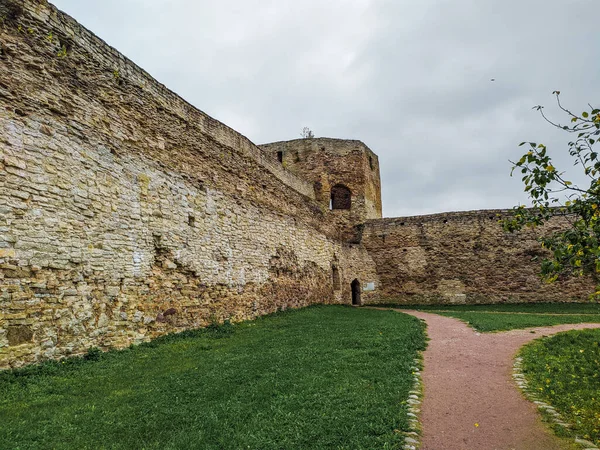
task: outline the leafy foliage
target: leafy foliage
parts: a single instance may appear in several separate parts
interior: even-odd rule
[[[542,263],[542,274],[550,283],[561,277],[590,275],[598,285],[600,278],[600,162],[597,144],[600,137],[600,109],[591,106],[580,114],[576,114],[567,109],[561,104],[559,91],[554,91],[558,106],[570,119],[569,125],[562,125],[551,120],[545,114],[542,106],[535,107],[547,122],[574,136],[568,144],[569,154],[588,179],[588,185],[580,186],[567,179],[564,172],[555,167],[545,144],[524,141],[520,146],[527,146],[528,150],[518,161],[514,162],[511,174],[520,170],[525,188],[533,204],[533,208],[516,207],[514,216],[505,220],[503,226],[506,231],[516,231],[526,227],[533,227],[542,225],[554,216],[563,216],[570,222],[570,228],[541,239],[542,246],[551,252],[551,257],[544,259]],[[600,296],[600,289],[596,290],[595,296]]]
[[[63,58],[67,56],[68,54],[67,48],[66,45],[62,45],[59,51],[58,50],[57,56]]]
[[[555,408],[570,423],[575,426],[573,432],[600,445],[600,373],[598,369],[600,362],[600,330],[584,330],[558,334],[556,336],[535,341],[521,349],[523,360],[523,371],[528,381],[529,388],[535,391],[537,395]]]

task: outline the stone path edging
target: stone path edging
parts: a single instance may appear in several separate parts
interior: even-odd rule
[[[538,409],[546,413],[549,422],[567,429],[573,428],[573,425],[565,421],[561,414],[553,407],[549,404],[541,400],[533,390],[529,389],[527,380],[522,371],[522,357],[516,357],[514,361],[513,370],[513,378],[524,395],[532,402],[537,405]],[[575,444],[579,445],[584,450],[599,450],[597,446],[593,443],[577,436],[574,439]]]
[[[415,365],[411,367],[413,378],[413,385],[411,391],[409,391],[409,397],[407,401],[409,422],[409,431],[404,433],[405,438],[402,450],[418,450],[421,446],[421,425],[420,418],[421,406],[423,395],[423,385],[421,375],[421,370],[423,365],[422,358],[422,352],[418,352],[421,354],[415,360]]]
[[[528,401],[520,392],[512,378],[514,356],[519,348],[540,335],[585,328],[599,328],[600,324],[568,324],[549,327],[541,327],[497,333],[478,333],[463,322],[457,319],[419,311],[401,311],[426,321],[429,344],[424,354],[422,377],[424,394],[420,408],[421,428],[421,448],[435,450],[476,450],[480,449],[491,450],[549,450],[570,448],[572,441],[558,438],[542,422],[536,405]],[[411,450],[419,448],[416,444],[407,443],[403,449]]]

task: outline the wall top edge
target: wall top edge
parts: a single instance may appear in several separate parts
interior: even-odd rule
[[[111,69],[118,69],[121,74],[142,85],[147,89],[151,87],[163,106],[173,111],[176,115],[202,129],[203,133],[241,154],[252,159],[265,170],[300,194],[314,198],[313,186],[284,168],[275,166],[271,161],[265,160],[262,150],[247,137],[201,110],[170,89],[151,75],[145,70],[76,20],[68,14],[62,11],[47,0],[0,0],[0,6],[8,7],[13,6],[23,10],[26,16],[40,22],[48,24],[58,32],[75,41],[78,45],[89,46],[87,50],[95,54],[99,64],[105,65],[110,59]]]
[[[510,209],[488,209],[480,210],[458,211],[443,212],[431,214],[399,217],[378,219],[369,220],[365,222],[365,226],[390,225],[399,224],[403,222],[411,223],[420,222],[430,222],[447,219],[452,220],[479,218],[490,220],[498,220],[504,217],[512,215],[517,211],[512,208]],[[537,208],[523,208],[528,211],[535,211]]]
[[[377,158],[377,154],[370,149],[363,141],[354,139],[333,138],[327,137],[320,137],[318,138],[301,138],[289,140],[285,140],[266,143],[260,144],[258,146],[266,149],[270,147],[274,147],[289,144],[295,144],[305,142],[319,144],[342,145],[347,144],[358,145],[363,147]]]

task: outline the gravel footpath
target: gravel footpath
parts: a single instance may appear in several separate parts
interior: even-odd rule
[[[430,339],[427,349],[424,353],[424,369],[422,373],[424,389],[421,417],[423,432],[421,449],[430,450],[509,450],[549,450],[573,448],[570,441],[559,439],[542,423],[535,405],[524,398],[512,378],[513,359],[521,346],[534,339],[563,331],[590,328],[600,328],[600,324],[571,324],[495,333],[478,333],[464,323],[456,319],[418,311],[401,311],[425,320],[428,327],[427,332]]]

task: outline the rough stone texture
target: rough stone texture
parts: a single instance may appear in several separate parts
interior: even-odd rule
[[[0,115],[0,368],[83,352],[90,347],[121,347],[163,334],[227,319],[242,320],[281,309],[319,303],[351,303],[350,285],[353,278],[375,280],[372,262],[364,249],[339,241],[336,219],[314,201],[314,185],[295,176],[239,134],[184,102],[110,47],[44,1],[13,2],[0,2],[1,30],[0,96],[3,104]],[[341,289],[333,289],[333,267],[340,271]]]
[[[578,278],[560,281],[550,284],[543,283],[539,276],[541,262],[531,259],[536,257],[541,258],[546,254],[536,239],[541,235],[559,230],[566,225],[562,218],[556,218],[542,228],[526,230],[517,234],[505,233],[498,221],[512,212],[504,210],[486,210],[368,221],[362,230],[362,243],[374,260],[381,285],[377,300],[382,303],[412,304],[417,303],[466,303],[557,301],[584,301],[594,288],[589,280]]]
[[[550,287],[539,285],[537,264],[529,260],[540,251],[532,233],[506,236],[496,223],[495,212],[458,213],[402,219],[382,219],[378,157],[362,142],[326,138],[297,140],[256,146],[243,136],[185,102],[137,66],[45,0],[0,0],[0,205],[0,369],[84,352],[90,347],[122,347],[164,334],[217,321],[247,319],[282,309],[318,303],[352,303],[352,283],[363,302],[554,300],[582,299],[592,288],[576,281]],[[330,209],[331,192],[335,187],[342,195],[350,191],[350,209]]]
[[[280,157],[282,166],[293,173],[313,183],[315,187],[315,196],[324,211],[330,210],[331,192],[336,185],[343,185],[351,191],[351,210],[336,209],[331,211],[336,220],[341,239],[351,239],[354,233],[351,228],[369,219],[377,219],[382,218],[381,187],[378,157],[362,141],[324,138],[313,138],[271,143],[260,145],[261,149],[275,158]]]

